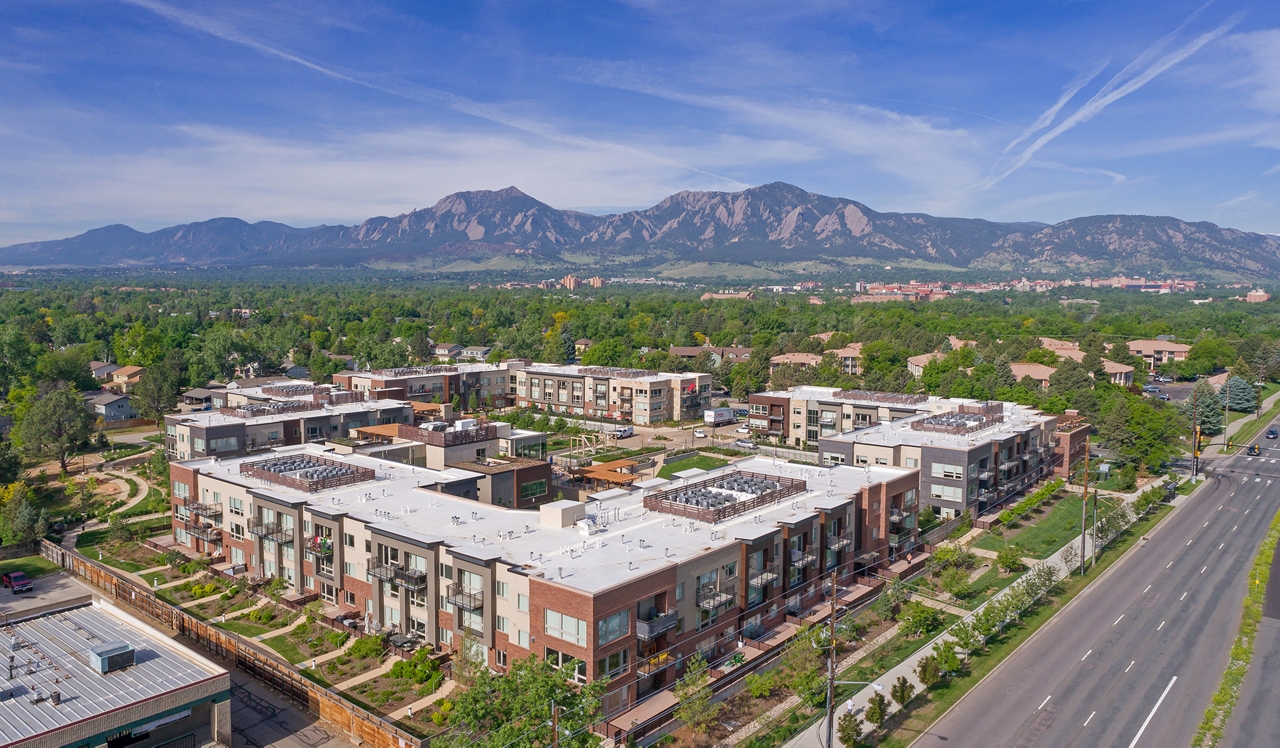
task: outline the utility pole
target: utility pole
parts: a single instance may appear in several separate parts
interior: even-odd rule
[[[1088,497],[1088,487],[1090,474],[1089,469],[1091,436],[1087,435],[1085,449],[1086,453],[1085,458],[1083,491],[1082,498],[1082,528],[1080,562],[1080,571],[1082,575],[1085,573],[1085,566],[1087,527]]]
[[[1194,443],[1193,444],[1193,464],[1192,481],[1194,482],[1198,474],[1199,441],[1200,435],[1200,429],[1198,407],[1198,391],[1193,388],[1193,405],[1192,410]]]
[[[560,707],[552,701],[552,718],[551,716],[552,737],[551,748],[558,748],[559,744],[559,729],[558,722]]]
[[[836,574],[834,570],[829,577],[831,586],[830,593],[829,637],[828,677],[827,702],[826,748],[834,748],[834,714],[836,639]]]

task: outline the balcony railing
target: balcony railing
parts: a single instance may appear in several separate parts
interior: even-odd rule
[[[734,601],[734,585],[704,584],[698,588],[696,595],[697,606],[704,609],[711,610]]]
[[[208,542],[221,543],[222,539],[222,529],[212,525],[194,525],[187,531],[193,536],[199,538]]]
[[[289,544],[294,542],[294,530],[292,526],[286,527],[276,521],[268,522],[258,519],[250,519],[247,530],[251,535],[283,544]]]
[[[319,536],[308,538],[304,551],[307,556],[314,558],[328,558],[332,557],[334,551],[332,538]]]
[[[775,560],[762,568],[749,571],[747,576],[749,586],[758,587],[763,587],[776,581],[780,575],[779,563]]]
[[[193,514],[199,516],[212,518],[221,516],[223,512],[222,505],[218,504],[206,503],[198,501],[192,501],[186,505],[189,511]]]
[[[640,659],[637,665],[637,673],[642,676],[650,676],[675,664],[675,657],[668,652],[663,652],[654,656]]]
[[[484,604],[484,597],[482,591],[471,589],[452,584],[448,586],[447,597],[448,601],[457,607],[469,610],[479,610],[483,608]]]
[[[849,537],[845,536],[827,536],[827,549],[833,551],[839,551],[850,545],[851,541]]]
[[[646,620],[636,620],[636,634],[638,638],[646,641],[651,640],[664,633],[675,628],[678,622],[678,614],[675,609]]]
[[[816,554],[805,551],[791,550],[791,562],[793,567],[798,568],[804,568],[817,562]]]
[[[895,548],[899,546],[907,536],[906,534],[890,533],[887,536],[889,546]]]
[[[901,510],[894,508],[896,509],[891,510],[889,517],[889,521],[892,523],[901,523],[905,516]]]
[[[427,584],[427,576],[425,571],[414,569],[406,569],[397,565],[387,564],[371,560],[368,567],[368,573],[373,577],[382,581],[395,583],[413,590],[419,590],[425,588]]]

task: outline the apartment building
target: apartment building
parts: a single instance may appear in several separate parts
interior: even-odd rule
[[[710,374],[690,373],[668,373],[611,367],[595,367],[571,365],[530,364],[515,372],[515,402],[516,406],[538,408],[552,413],[628,420],[641,425],[655,424],[673,420],[700,419],[702,410],[708,405],[712,378]]]
[[[481,403],[491,403],[493,407],[505,407],[511,405],[514,371],[524,366],[525,360],[513,359],[496,364],[482,363],[404,367],[360,372],[350,371],[333,375],[333,383],[348,390],[364,392],[376,398],[449,402],[457,396],[467,403],[473,393]]]
[[[255,388],[257,394],[247,401],[231,392],[224,396],[237,399],[239,404],[209,410],[165,416],[165,449],[169,458],[181,460],[209,456],[239,456],[272,447],[347,437],[355,429],[383,424],[412,424],[414,420],[412,403],[402,400],[375,400],[367,398],[365,392],[348,392],[309,384],[304,387],[296,385]]]
[[[968,510],[978,516],[1051,475],[1064,458],[1058,450],[1057,417],[1014,403],[928,398],[928,412],[817,440],[822,462],[836,464],[896,466],[920,470],[922,501],[947,519]]]
[[[1137,340],[1127,342],[1130,354],[1142,357],[1149,371],[1154,371],[1163,364],[1172,362],[1185,360],[1191,346],[1163,340]]]
[[[175,519],[175,535],[216,536],[233,564],[256,576],[285,578],[303,599],[318,597],[333,611],[361,619],[365,629],[404,632],[442,649],[456,649],[466,640],[482,646],[487,665],[500,673],[513,661],[533,653],[565,668],[575,661],[572,677],[580,683],[610,677],[603,710],[613,716],[677,679],[684,658],[700,651],[712,662],[824,601],[826,578],[835,573],[842,594],[856,588],[868,569],[886,569],[915,545],[919,471],[895,467],[805,466],[754,457],[711,472],[688,470],[672,481],[656,479],[630,490],[614,489],[592,495],[587,502],[554,501],[533,509],[510,508],[456,495],[448,490],[464,471],[410,466],[309,444],[280,448],[265,456],[177,461],[171,467],[176,514],[203,518],[193,524]]]
[[[810,386],[798,386],[787,390],[756,393],[749,396],[747,425],[755,434],[770,437],[780,443],[797,447],[816,442],[822,437],[914,415],[929,410],[929,396]]]

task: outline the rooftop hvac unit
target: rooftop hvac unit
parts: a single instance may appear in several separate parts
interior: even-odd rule
[[[91,648],[89,652],[90,667],[100,673],[104,674],[134,665],[135,659],[135,651],[133,646],[126,642],[118,641],[105,643]]]

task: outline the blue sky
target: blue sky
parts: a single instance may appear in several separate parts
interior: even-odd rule
[[[681,189],[733,190],[777,180],[862,202],[874,209],[1049,222],[1096,213],[1155,213],[1280,234],[1280,4],[1273,2],[949,2],[725,1],[395,3],[368,1],[7,0],[0,4],[0,244],[59,237],[117,221],[145,230],[222,215],[303,225],[350,223],[430,205],[449,192],[515,186],[553,206],[600,212],[645,206]]]

